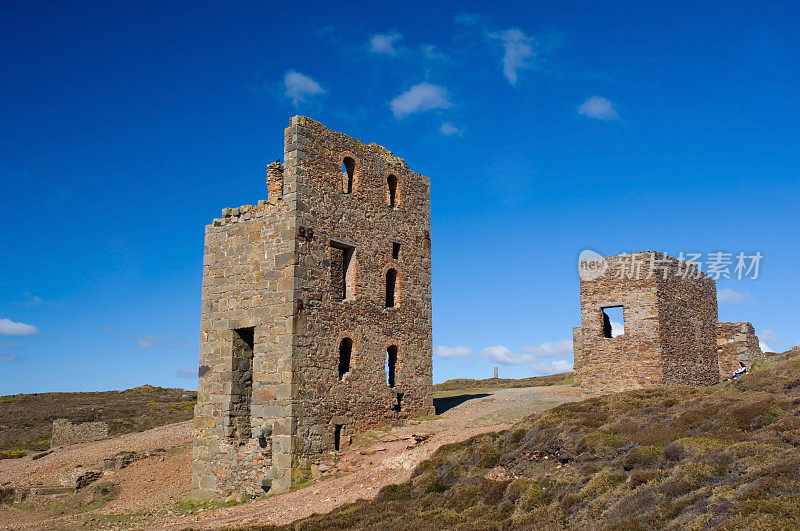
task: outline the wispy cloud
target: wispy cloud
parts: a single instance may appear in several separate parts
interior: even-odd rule
[[[15,362],[20,360],[20,358],[14,355],[8,354],[0,353],[0,362]]]
[[[179,378],[194,379],[198,378],[198,368],[181,368],[176,371],[176,376]]]
[[[420,45],[419,50],[423,58],[431,60],[441,61],[445,61],[449,60],[449,56],[437,48],[435,45],[425,43],[425,44]]]
[[[299,103],[306,101],[307,97],[317,95],[324,94],[325,90],[315,81],[311,78],[294,70],[288,70],[284,77],[284,92],[285,96],[292,100],[293,105],[297,107]]]
[[[450,347],[441,345],[436,347],[435,352],[436,355],[441,358],[448,358],[469,357],[473,355],[472,351],[467,347],[462,346]]]
[[[395,45],[403,38],[401,34],[395,31],[390,33],[373,35],[370,39],[370,52],[378,55],[397,56],[400,51]]]
[[[2,342],[4,343],[0,343],[0,348],[12,350],[10,349],[17,349],[21,348],[19,344],[11,342]]]
[[[612,338],[624,334],[624,326],[622,323],[615,321],[610,321],[611,327],[611,332]]]
[[[28,336],[36,334],[38,330],[34,325],[16,322],[6,318],[0,318],[0,335],[7,336]]]
[[[456,24],[459,24],[469,26],[476,26],[481,19],[481,15],[467,13],[457,14],[454,20]]]
[[[191,346],[184,338],[178,337],[166,337],[155,335],[146,335],[131,339],[142,349],[175,349],[190,348]]]
[[[736,303],[743,303],[751,297],[748,292],[744,292],[740,293],[733,290],[729,288],[725,288],[717,291],[717,298],[719,302]]]
[[[768,342],[780,343],[780,342],[773,331],[769,329],[760,329],[756,335],[763,341]]]
[[[440,128],[440,133],[446,136],[463,136],[463,130],[454,125],[452,122],[447,121],[442,124]]]
[[[536,56],[534,49],[535,39],[519,29],[513,28],[503,31],[489,34],[489,37],[500,41],[504,49],[503,64],[503,73],[511,85],[515,85],[518,80],[518,70],[530,68],[533,66],[533,61]]]
[[[453,106],[449,99],[449,95],[447,89],[441,86],[431,84],[426,82],[422,82],[413,86],[408,90],[391,100],[390,105],[392,111],[397,119],[401,119],[411,114],[436,109],[445,109]]]
[[[607,121],[618,120],[620,117],[613,105],[611,101],[603,97],[597,96],[592,96],[578,107],[578,114],[592,118]]]
[[[41,306],[43,302],[42,298],[29,292],[24,292],[23,295],[24,299],[21,301],[16,301],[14,304],[28,308],[37,308]]]
[[[763,341],[759,341],[759,347],[762,352],[775,352],[777,351]]]

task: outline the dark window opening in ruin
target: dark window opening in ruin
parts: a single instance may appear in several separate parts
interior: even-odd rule
[[[336,451],[340,450],[343,426],[343,424],[336,424],[334,428],[334,448]]]
[[[394,208],[396,205],[397,185],[398,181],[396,176],[392,174],[388,176],[387,181],[389,195],[388,198],[388,203],[390,207]]]
[[[231,430],[231,436],[240,440],[249,439],[251,435],[251,407],[253,372],[254,346],[254,327],[233,329],[232,355],[231,401],[230,405],[229,418]]]
[[[387,348],[386,366],[385,367],[386,371],[387,383],[388,387],[393,388],[395,387],[395,377],[397,358],[398,349],[396,345],[392,345]]]
[[[392,258],[395,259],[399,259],[399,256],[401,244],[398,242],[392,242]]]
[[[350,372],[350,366],[352,347],[352,340],[349,338],[344,338],[341,342],[339,348],[338,375],[338,379],[342,380],[346,374]]]
[[[343,166],[342,170],[343,178],[343,193],[348,194],[352,193],[353,185],[353,179],[355,167],[355,161],[350,157],[345,157],[343,161]]]
[[[404,394],[405,393],[397,393],[396,396],[396,400],[394,405],[393,406],[393,410],[397,412],[400,412],[402,408],[402,401]]]
[[[386,275],[385,298],[385,307],[389,308],[395,306],[395,292],[397,276],[397,271],[392,268],[387,271]]]
[[[602,308],[603,322],[603,337],[608,338],[613,338],[624,334],[624,315],[623,306],[615,306]]]
[[[354,247],[336,242],[331,242],[330,276],[330,286],[333,300],[343,300],[353,297],[355,293],[354,286],[355,288],[355,268],[353,265]]]

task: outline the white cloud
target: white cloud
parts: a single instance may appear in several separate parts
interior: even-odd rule
[[[760,348],[762,352],[776,352],[773,348],[766,343],[760,340],[759,344],[759,348]]]
[[[397,56],[399,51],[395,46],[395,44],[402,40],[402,35],[396,32],[385,34],[377,34],[372,36],[370,40],[370,52],[380,55]]]
[[[421,53],[423,57],[430,60],[434,60],[445,61],[449,59],[447,55],[443,52],[438,49],[435,45],[429,44],[422,44],[419,48]]]
[[[611,334],[612,338],[624,334],[624,326],[622,323],[615,321],[610,321],[611,327]]]
[[[10,319],[4,318],[0,318],[0,335],[9,336],[28,336],[36,334],[38,332],[37,328],[33,325],[11,321]]]
[[[302,102],[306,102],[306,97],[325,93],[325,91],[316,81],[305,75],[293,70],[290,70],[285,73],[284,80],[285,96],[291,99],[295,107]]]
[[[473,355],[472,351],[467,347],[462,346],[450,347],[441,345],[436,347],[435,353],[438,357],[443,358],[469,357]]]
[[[555,360],[553,363],[553,368],[558,372],[568,372],[573,370],[573,364],[565,360]]]
[[[463,136],[463,131],[451,122],[448,121],[441,124],[440,133],[446,136],[454,136],[452,135]]]
[[[145,335],[133,339],[141,349],[164,349],[187,348],[191,346],[184,338],[178,337],[164,337],[156,335]]]
[[[578,107],[578,114],[605,121],[618,120],[619,116],[613,105],[608,99],[598,96],[592,96]]]
[[[447,89],[443,87],[425,82],[413,86],[407,91],[394,98],[389,104],[396,118],[401,119],[409,114],[436,109],[443,109],[452,107],[452,103],[449,101]]]
[[[567,360],[559,359],[558,360],[537,362],[532,364],[530,366],[536,375],[544,375],[568,372],[573,371],[573,364]]]
[[[536,55],[533,48],[534,42],[533,37],[525,34],[522,30],[516,29],[509,29],[501,32],[488,34],[490,38],[500,40],[505,51],[503,58],[503,72],[505,76],[512,85],[516,85],[518,78],[518,70],[533,67],[532,60]]]
[[[719,302],[737,303],[741,303],[750,297],[749,292],[739,293],[729,288],[725,288],[717,291],[717,297]]]
[[[492,360],[501,364],[515,365],[527,363],[533,360],[533,356],[529,354],[519,353],[515,353],[503,345],[497,345],[493,346],[487,347],[480,352],[481,356]]]
[[[487,347],[480,352],[481,356],[492,360],[500,364],[515,365],[529,363],[541,358],[562,356],[573,352],[572,340],[564,339],[554,342],[544,342],[537,346],[525,346],[521,347],[519,352],[514,352],[502,345],[498,345]]]
[[[778,339],[773,331],[769,329],[763,329],[758,331],[757,336],[762,340],[766,342],[772,342],[779,343]]]
[[[15,362],[20,360],[17,356],[8,354],[4,354],[0,353],[0,362]]]

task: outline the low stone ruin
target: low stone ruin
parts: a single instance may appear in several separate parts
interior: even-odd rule
[[[108,438],[109,425],[105,422],[87,422],[76,424],[67,419],[58,419],[53,422],[53,427],[51,439],[51,448],[67,446],[75,444],[100,440]]]

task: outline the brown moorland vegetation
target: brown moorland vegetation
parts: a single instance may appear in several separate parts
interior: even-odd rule
[[[136,388],[120,391],[23,394],[0,396],[0,454],[9,457],[20,457],[31,451],[40,451],[49,448],[53,421],[63,417],[75,423],[93,421],[104,421],[109,423],[109,435],[113,436],[140,431],[192,418],[197,392],[144,385]]]
[[[705,388],[677,387],[621,393],[563,405],[543,414],[529,417],[506,432],[478,436],[465,442],[444,446],[416,469],[410,482],[385,487],[374,500],[346,505],[326,515],[311,517],[288,526],[294,529],[490,529],[505,528],[652,529],[656,528],[797,529],[800,515],[800,351],[795,351],[783,360],[763,366],[736,381]]]
[[[464,378],[448,380],[442,383],[432,385],[434,393],[448,391],[467,389],[492,389],[532,387],[558,385],[571,385],[575,384],[573,372],[567,372],[544,376],[531,377],[516,379],[493,378],[483,379],[468,379]]]

